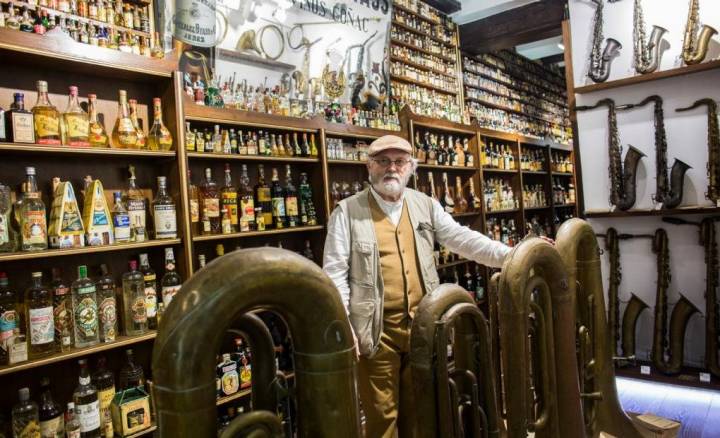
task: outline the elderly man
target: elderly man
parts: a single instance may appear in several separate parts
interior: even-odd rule
[[[487,266],[500,267],[510,248],[455,222],[436,200],[405,186],[418,165],[411,155],[412,147],[406,140],[397,136],[388,135],[375,140],[370,146],[367,166],[371,187],[340,202],[330,218],[324,252],[323,269],[336,285],[347,310],[354,333],[356,349],[359,354],[358,389],[366,419],[366,434],[368,438],[393,437],[397,426],[400,437],[413,437],[415,420],[413,416],[411,375],[409,363],[410,328],[417,306],[424,295],[432,292],[440,285],[433,257],[433,248],[436,241],[462,256]]]

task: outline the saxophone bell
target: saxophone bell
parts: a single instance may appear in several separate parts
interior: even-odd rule
[[[607,38],[605,48],[604,48],[600,62],[590,70],[589,75],[592,80],[596,82],[605,82],[609,76],[612,59],[617,56],[622,48],[622,44],[614,38]]]
[[[686,64],[690,65],[702,62],[705,58],[708,52],[710,39],[718,33],[716,29],[708,25],[703,25],[698,35],[696,34],[699,24],[699,0],[690,0],[688,15],[683,42],[682,57]]]

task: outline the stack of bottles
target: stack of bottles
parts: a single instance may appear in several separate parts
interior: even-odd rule
[[[422,179],[418,184],[420,189],[433,199],[438,201],[447,213],[453,214],[457,214],[469,212],[479,212],[481,208],[481,201],[475,191],[473,178],[467,178],[468,192],[466,197],[465,192],[464,185],[460,176],[455,177],[454,191],[451,190],[446,172],[442,172],[441,177],[442,183],[437,191],[432,171],[427,173],[427,186],[422,186]]]
[[[506,210],[519,209],[519,203],[514,194],[512,186],[508,179],[498,178],[486,178],[484,186],[484,203],[487,212],[493,212]]]
[[[570,154],[553,151],[551,154],[551,164],[553,172],[566,173],[573,173],[573,164],[570,158]]]
[[[490,140],[480,145],[481,160],[481,164],[484,169],[517,170],[517,165],[516,160],[511,146],[503,143],[498,144]]]
[[[548,206],[545,189],[542,184],[535,184],[531,185],[525,184],[523,190],[523,202],[524,208],[533,208],[546,207]]]
[[[475,167],[475,162],[474,155],[469,146],[469,137],[464,137],[438,134],[427,131],[416,130],[415,135],[415,156],[421,164],[441,165],[457,167]]]
[[[345,181],[332,181],[330,185],[331,207],[331,212],[335,208],[340,201],[353,195],[363,190],[369,184],[366,180],[362,182],[358,181],[349,182]]]
[[[480,304],[485,299],[485,283],[483,275],[483,268],[479,265],[469,261],[465,263],[464,274],[461,266],[454,266],[442,269],[439,272],[440,283],[450,283],[457,284],[467,290],[476,303]],[[474,266],[473,270],[470,269],[470,265]]]
[[[520,237],[516,227],[514,219],[501,219],[494,217],[489,217],[486,222],[486,233],[490,238],[501,242],[509,246],[513,246],[520,241]]]
[[[523,147],[521,150],[520,165],[520,169],[524,171],[529,171],[538,172],[547,170],[545,166],[544,152],[542,150],[534,148],[527,148]]]
[[[536,236],[548,237],[552,236],[552,229],[550,225],[546,218],[541,218],[535,214],[530,220],[526,222],[526,234]]]
[[[369,146],[364,140],[358,140],[353,143],[344,141],[340,138],[332,138],[328,137],[326,140],[327,155],[328,159],[356,161],[367,161],[368,157],[368,150]]]
[[[318,151],[315,140],[315,134],[302,133],[302,137],[299,141],[298,132],[292,132],[292,143],[289,132],[262,130],[244,132],[240,130],[236,132],[234,128],[226,129],[216,124],[212,130],[205,128],[201,131],[196,128],[192,128],[190,122],[186,122],[186,149],[191,152],[239,155],[256,155],[274,157],[318,157]]]
[[[553,178],[553,201],[555,205],[574,204],[576,200],[574,184],[573,185],[572,181],[565,182],[560,178]]]

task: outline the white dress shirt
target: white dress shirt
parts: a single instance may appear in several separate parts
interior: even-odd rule
[[[511,248],[480,233],[457,223],[450,214],[445,211],[438,201],[432,200],[433,209],[432,214],[435,230],[435,240],[456,254],[489,267],[500,267]],[[349,296],[350,292],[348,279],[351,242],[349,219],[341,208],[336,208],[329,219],[327,236],[325,243],[323,259],[323,270],[331,279],[339,290],[345,308],[349,309]],[[398,202],[387,202],[371,187],[370,192],[382,210],[395,226],[399,223],[404,203],[404,196]]]

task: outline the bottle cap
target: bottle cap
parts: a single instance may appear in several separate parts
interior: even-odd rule
[[[18,396],[20,401],[28,401],[30,397],[29,388],[25,387],[18,389]]]
[[[85,265],[82,265],[78,266],[78,277],[82,279],[83,278],[87,278],[87,266]]]
[[[69,89],[69,94],[73,96],[77,96],[78,94],[78,87],[76,86],[70,86]]]
[[[135,260],[131,260],[129,263],[130,270],[133,271],[137,270],[137,261]]]
[[[36,174],[35,167],[25,167],[26,175],[34,175]]]

